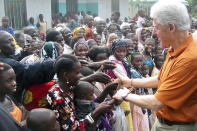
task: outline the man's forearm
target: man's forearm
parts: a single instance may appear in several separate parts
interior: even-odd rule
[[[132,86],[139,88],[157,88],[158,86],[158,76],[154,76],[154,77],[139,79],[132,79],[131,82]]]
[[[160,101],[156,99],[154,95],[147,95],[141,96],[134,94],[128,94],[128,96],[124,99],[132,103],[137,105],[138,106],[149,109],[157,111],[158,110],[164,106],[164,104],[160,102]]]

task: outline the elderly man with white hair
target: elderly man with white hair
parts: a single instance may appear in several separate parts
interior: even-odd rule
[[[174,0],[168,1],[158,1],[151,9],[151,16],[153,19],[154,30],[153,33],[157,35],[163,46],[169,47],[165,62],[162,67],[158,76],[142,79],[131,79],[125,78],[119,75],[120,84],[123,88],[117,91],[117,93],[112,97],[120,101],[125,100],[135,104],[141,107],[150,109],[156,111],[157,117],[153,127],[152,126],[152,131],[197,131],[197,65],[197,44],[194,40],[192,35],[188,31],[190,28],[190,21],[188,13],[186,7],[182,3],[178,2],[174,2]],[[153,95],[138,95],[130,93],[130,90],[127,89],[128,86],[133,86],[137,88],[157,88],[157,92]],[[116,72],[116,77],[118,74]]]

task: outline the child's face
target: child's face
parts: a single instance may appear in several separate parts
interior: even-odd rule
[[[13,69],[9,69],[9,70],[3,72],[1,75],[2,79],[1,77],[1,86],[0,84],[1,92],[2,92],[6,94],[13,94],[16,90],[16,78],[15,73]]]
[[[144,65],[142,71],[143,75],[145,76],[149,73],[149,69],[148,65]]]
[[[161,68],[161,66],[162,66],[164,61],[164,57],[160,56],[159,58],[158,56],[158,61],[155,62],[157,63],[155,63],[157,67],[157,68]]]
[[[132,54],[135,48],[135,46],[133,42],[132,41],[128,41],[130,42],[127,42],[127,51],[128,55]]]
[[[121,47],[116,48],[114,52],[114,56],[115,56],[117,60],[122,61],[126,56],[127,52],[126,47],[121,46]]]
[[[122,30],[121,30],[124,35],[126,35],[126,34],[131,32],[131,29],[129,25],[128,26],[124,26]]]
[[[76,47],[75,51],[75,55],[77,56],[81,56],[84,57],[82,56],[86,57],[88,53],[88,50],[86,46],[82,44],[80,44]]]
[[[97,44],[98,46],[101,45],[101,37],[102,36],[98,35],[96,37]]]
[[[134,55],[133,58],[134,56],[132,63],[133,66],[137,69],[141,69],[143,64],[142,58],[143,60],[142,55]]]
[[[115,35],[112,35],[110,38],[110,40],[111,43],[115,40],[119,38]]]
[[[117,26],[113,25],[111,25],[109,29],[109,33],[117,33],[118,31],[118,30]]]
[[[77,38],[78,37],[80,38],[85,37],[85,30],[84,29],[80,29],[77,34]]]
[[[145,43],[145,49],[147,53],[152,53],[154,48],[154,43],[149,41],[148,43]]]
[[[163,50],[161,46],[159,46],[156,50],[156,54],[162,54]]]
[[[96,58],[96,62],[100,61],[105,60],[108,58],[106,53],[101,53],[97,55]]]

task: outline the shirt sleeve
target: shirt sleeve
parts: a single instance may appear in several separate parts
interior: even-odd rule
[[[182,106],[193,93],[194,91],[195,93],[196,88],[194,85],[197,81],[196,76],[197,78],[197,70],[194,70],[194,64],[190,61],[182,60],[176,63],[179,63],[175,65],[174,66],[170,71],[170,72],[167,77],[162,80],[162,78],[160,76],[159,78],[161,82],[155,95],[156,98],[167,106],[168,106],[174,109],[178,109]]]
[[[88,123],[90,122],[86,119],[84,119],[78,120],[75,115],[74,106],[73,102],[70,102],[71,100],[67,97],[63,98],[58,96],[57,92],[53,91],[55,92],[49,92],[47,96],[47,100],[52,109],[56,114],[56,118],[57,118],[60,124],[62,129],[66,131],[74,130],[78,129],[82,130],[85,129],[86,125],[90,124]],[[72,104],[70,106],[69,102],[70,103]]]

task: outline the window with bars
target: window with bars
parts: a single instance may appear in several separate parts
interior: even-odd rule
[[[5,15],[9,17],[10,21],[10,26],[14,28],[15,30],[23,28],[26,25],[27,21],[26,6],[26,0],[4,0],[5,14]]]
[[[67,12],[77,13],[78,9],[78,0],[66,0],[67,7],[66,8]]]
[[[113,0],[110,2],[112,2],[111,6],[111,10],[112,12],[117,11],[119,11],[119,2],[121,1],[117,0]]]
[[[58,0],[51,0],[51,6],[52,14],[57,14],[59,11]]]

